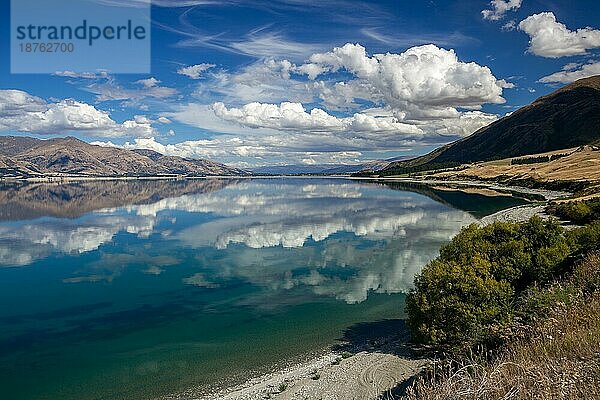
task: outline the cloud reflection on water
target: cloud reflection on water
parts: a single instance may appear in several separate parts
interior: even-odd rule
[[[468,214],[413,193],[389,190],[376,186],[345,181],[316,180],[309,183],[298,181],[248,181],[213,192],[190,194],[160,200],[152,203],[100,210],[75,220],[40,219],[23,223],[0,224],[0,266],[24,266],[58,253],[74,256],[96,251],[102,252],[101,260],[78,266],[75,276],[65,278],[66,282],[111,281],[130,265],[143,265],[141,271],[161,279],[164,263],[152,261],[152,257],[119,255],[117,251],[143,253],[151,251],[164,256],[181,253],[195,262],[184,264],[191,271],[181,284],[196,286],[200,290],[219,290],[227,280],[241,280],[260,288],[269,295],[279,297],[307,291],[313,295],[333,297],[351,303],[364,301],[370,291],[385,293],[405,292],[411,288],[414,275],[438,252],[439,246],[455,234],[466,224],[476,220]],[[135,239],[124,248],[120,248],[118,233],[128,233]],[[209,216],[190,225],[181,212]],[[172,267],[182,260],[166,262]],[[110,251],[102,246],[113,243]]]

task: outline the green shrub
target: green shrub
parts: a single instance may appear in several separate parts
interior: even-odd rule
[[[571,230],[568,234],[568,236],[572,244],[579,253],[584,254],[596,250],[600,250],[600,221],[596,221],[583,227],[582,227]]]
[[[554,285],[547,288],[542,288],[538,286],[532,287],[525,292],[517,305],[516,313],[526,325],[530,325],[541,319],[544,319],[549,316],[558,304],[571,304],[576,297],[578,292],[576,288],[572,285]]]
[[[542,163],[556,160],[565,157],[569,155],[567,152],[562,154],[555,154],[551,156],[538,156],[532,157],[516,158],[511,160],[511,165],[520,165],[529,164]]]
[[[484,258],[491,263],[490,267],[494,278],[498,280],[506,280],[519,291],[535,282],[545,282],[552,277],[555,270],[571,252],[569,241],[565,238],[563,229],[556,221],[550,220],[545,221],[538,217],[534,217],[525,223],[517,223],[497,222],[484,227],[472,225],[464,229],[447,245],[440,250],[440,259],[467,265],[471,264],[475,257]]]
[[[420,165],[412,166],[404,166],[400,165],[387,169],[378,172],[379,176],[398,175],[414,173],[446,169],[459,167],[462,164],[459,162],[442,162],[440,163],[428,163]],[[359,173],[354,175],[359,177],[361,173]]]
[[[547,212],[563,220],[567,220],[577,224],[587,224],[600,219],[600,198],[590,199],[590,200],[570,202],[551,205],[547,207]]]
[[[595,393],[599,383],[598,354],[600,330],[600,221],[566,232],[554,221],[545,222],[536,217],[525,223],[497,223],[483,228],[473,225],[464,229],[447,245],[443,247],[438,258],[429,263],[415,279],[415,288],[407,297],[408,324],[415,340],[451,350],[451,354],[431,371],[424,373],[408,392],[408,398],[453,398],[462,393],[469,398],[504,398],[518,392],[522,398],[559,398],[580,399],[582,393]],[[580,389],[582,384],[589,384],[588,388]]]
[[[555,154],[550,157],[550,161],[552,161],[569,156],[571,154],[566,153],[563,153],[559,154]]]
[[[415,340],[424,343],[455,347],[497,342],[511,322],[514,315],[514,303],[521,292],[535,284],[546,284],[563,271],[563,263],[572,252],[570,242],[565,236],[563,228],[554,220],[545,221],[537,216],[524,223],[513,223],[499,222],[483,227],[472,225],[465,228],[448,244],[442,247],[439,257],[428,264],[415,279],[415,287],[407,299],[408,323]]]
[[[511,165],[515,165],[530,164],[548,162],[552,159],[548,156],[538,156],[536,157],[519,158],[513,159],[511,161]]]
[[[495,280],[491,274],[489,262],[480,259],[469,265],[460,263],[435,260],[427,266],[415,281],[415,289],[407,298],[408,325],[413,333],[413,338],[420,342],[438,345],[448,344],[454,347],[460,347],[477,342],[494,341],[497,333],[510,322],[510,305],[513,295],[513,290],[507,282]]]
[[[582,223],[582,221],[586,221],[589,217],[592,211],[591,208],[582,202],[576,202],[574,203],[564,203],[553,206],[548,208],[548,211],[561,219],[571,221],[575,223]]]

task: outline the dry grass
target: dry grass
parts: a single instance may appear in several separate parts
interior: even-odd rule
[[[578,266],[573,277],[568,283],[581,290],[574,302],[568,305],[559,302],[553,307],[549,318],[533,327],[523,338],[515,339],[501,349],[494,361],[488,363],[472,361],[460,363],[444,361],[431,368],[428,376],[420,378],[409,391],[407,399],[439,400],[462,399],[496,400],[523,399],[558,399],[575,400],[600,399],[600,291],[589,286],[590,280],[597,279],[600,268],[600,256],[596,253]],[[590,294],[589,289],[596,290]]]
[[[528,157],[544,156],[560,153],[570,153],[570,155],[553,161],[533,164],[511,165],[512,158],[475,164],[471,165],[467,168],[456,171],[439,172],[433,175],[438,178],[455,179],[494,179],[502,177],[510,177],[516,179],[529,179],[558,181],[600,181],[600,152],[589,145],[579,149],[570,149],[532,155]]]

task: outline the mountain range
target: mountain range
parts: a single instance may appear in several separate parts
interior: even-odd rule
[[[375,160],[364,163],[356,164],[324,164],[308,165],[304,164],[300,165],[296,164],[264,166],[253,168],[252,173],[259,175],[290,175],[313,174],[325,175],[346,174],[355,173],[367,169],[371,171],[378,171],[383,169],[393,162],[413,158],[409,156],[402,156],[393,158],[381,160]]]
[[[536,100],[532,103],[482,128],[465,138],[441,147],[423,156],[408,160],[391,163],[379,173],[385,175],[437,169],[480,161],[488,161],[571,148],[600,142],[600,75],[576,81]]]
[[[247,175],[246,171],[203,159],[194,159],[171,156],[166,156],[154,151],[141,149],[131,150],[93,145],[72,137],[49,139],[45,140],[28,137],[10,136],[0,136],[0,176],[25,177],[56,175],[83,176],[93,177],[104,176],[162,176],[173,175],[196,176],[219,175]]]

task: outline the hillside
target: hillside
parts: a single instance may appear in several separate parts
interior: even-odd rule
[[[577,81],[538,99],[532,103],[460,140],[437,149],[427,155],[410,160],[393,163],[384,169],[384,174],[393,174],[407,169],[428,170],[478,161],[487,161],[520,156],[576,147],[600,141],[600,75]]]
[[[143,149],[134,149],[135,153],[149,158],[164,168],[172,173],[183,175],[202,175],[206,174],[211,175],[232,175],[230,174],[241,175],[246,173],[240,170],[230,168],[218,163],[203,159],[190,159],[173,156],[166,156],[153,150]],[[226,169],[235,171],[232,173],[228,173]]]
[[[244,171],[206,160],[187,159],[179,157],[167,156],[148,150],[137,150],[133,151],[117,148],[96,146],[72,137],[43,140],[27,137],[3,136],[0,140],[0,176],[25,177],[49,175],[104,176],[139,176],[172,175],[202,176],[207,175],[233,175],[244,174]]]
[[[523,164],[514,163],[515,158],[473,164],[461,169],[438,172],[430,176],[434,178],[452,179],[496,180],[509,178],[513,180],[558,181],[591,181],[600,182],[600,149],[595,146],[580,146],[582,147],[526,156],[520,159],[538,159],[542,160],[547,157],[548,161]]]

